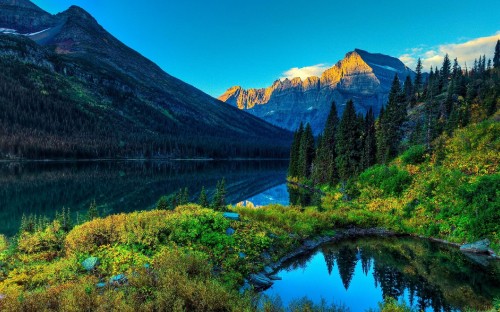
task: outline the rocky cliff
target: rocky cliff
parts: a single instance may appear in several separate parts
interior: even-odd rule
[[[273,124],[293,131],[299,126],[300,122],[310,123],[315,134],[319,134],[323,129],[332,101],[336,102],[340,114],[342,114],[345,103],[352,98],[359,113],[366,113],[371,106],[377,114],[387,100],[392,80],[396,73],[403,82],[407,75],[413,77],[414,73],[402,63],[399,59],[380,54],[373,54],[359,49],[355,50],[346,54],[345,58],[332,67],[328,69],[319,77],[310,77],[304,80],[300,78],[277,80],[268,88],[246,90],[238,86],[229,88],[219,99],[244,110]]]

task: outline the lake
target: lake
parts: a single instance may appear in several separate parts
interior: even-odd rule
[[[419,311],[459,311],[467,307],[479,310],[490,307],[492,300],[500,297],[500,261],[494,261],[486,265],[477,264],[455,248],[426,240],[410,238],[362,238],[323,245],[309,254],[290,261],[276,274],[283,278],[263,293],[272,297],[278,296],[286,306],[294,299],[306,297],[318,303],[323,299],[330,303],[341,304],[353,311],[365,311],[370,308],[375,309],[384,297],[390,296],[406,303]]]
[[[191,201],[197,202],[201,187],[205,187],[210,198],[213,194],[218,180],[224,178],[226,182],[226,202],[232,204],[243,204],[259,206],[274,202],[278,202],[284,205],[290,203],[286,184],[286,174],[288,161],[280,161],[110,161],[66,162],[0,162],[0,233],[10,236],[17,232],[23,214],[52,217],[64,207],[69,208],[76,219],[76,213],[85,214],[91,202],[95,200],[103,215],[153,208],[160,197],[174,193],[183,188],[188,187]]]

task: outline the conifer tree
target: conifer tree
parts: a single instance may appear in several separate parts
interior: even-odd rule
[[[403,98],[398,76],[395,74],[389,96],[389,100],[385,111],[383,115],[379,117],[379,129],[380,133],[377,137],[378,158],[378,162],[382,163],[386,163],[393,157],[397,155],[402,134],[401,131],[401,127],[405,120],[406,116],[406,104]]]
[[[419,98],[421,94],[423,81],[422,78],[422,63],[420,57],[417,62],[416,70],[415,71],[416,73],[414,83],[415,91],[417,95],[417,98]]]
[[[94,219],[99,218],[99,212],[95,201],[96,200],[92,201],[87,212],[87,220],[90,221]]]
[[[311,169],[314,156],[315,152],[315,145],[314,138],[310,124],[307,124],[302,134],[300,145],[300,149],[298,165],[298,174],[300,177],[309,178],[311,174]]]
[[[347,103],[338,127],[336,142],[336,151],[337,155],[336,160],[340,180],[345,182],[358,173],[359,168],[361,145],[360,143],[361,133],[357,116],[355,110],[353,101],[350,99]]]
[[[291,177],[298,177],[299,175],[299,169],[298,171],[299,166],[300,146],[302,135],[304,131],[304,128],[302,122],[299,127],[295,133],[294,132],[294,136],[290,152],[290,162],[289,166],[288,175]]]
[[[322,137],[318,141],[318,147],[316,151],[316,156],[313,165],[313,180],[317,183],[325,183],[334,184],[337,180],[337,174],[335,166],[335,160],[336,156],[335,149],[335,136],[338,124],[338,116],[335,102],[332,102],[330,112],[327,119]]]
[[[169,206],[168,201],[166,196],[161,196],[156,205],[156,209],[161,210],[168,210],[169,208]]]
[[[361,162],[361,166],[363,170],[375,164],[376,160],[376,140],[375,119],[374,114],[371,106],[366,116],[364,122],[364,129],[363,152]]]
[[[498,40],[495,47],[493,62],[493,67],[496,68],[500,68],[500,40]]]
[[[205,188],[204,186],[203,186],[200,193],[199,200],[199,205],[206,208],[207,207],[209,207],[209,203]]]
[[[226,194],[225,185],[225,180],[223,177],[223,179],[217,182],[216,192],[215,193],[212,204],[212,209],[216,210],[217,211],[224,211],[226,208],[225,198]]]
[[[446,54],[444,58],[440,74],[439,92],[440,91],[448,87],[448,80],[450,76],[451,70],[451,63],[448,54]]]

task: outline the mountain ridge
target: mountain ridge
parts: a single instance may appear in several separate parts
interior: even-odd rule
[[[377,113],[387,100],[391,82],[396,73],[402,81],[409,74],[412,78],[414,73],[399,60],[386,55],[370,53],[359,48],[347,53],[344,58],[318,76],[312,76],[303,80],[299,78],[276,80],[270,87],[257,89],[244,89],[239,86],[233,86],[220,96],[220,100],[247,111],[271,123],[292,131],[297,128],[300,122],[310,122],[316,135],[322,131],[332,101],[336,102],[340,115],[347,100],[354,99],[358,113],[366,113],[370,107]]]
[[[4,80],[11,82],[12,78],[18,79],[21,87],[27,86],[44,94],[48,92],[51,100],[63,93],[67,102],[75,104],[81,112],[75,114],[84,119],[89,110],[93,114],[94,128],[102,119],[117,124],[108,136],[101,134],[107,140],[112,138],[113,151],[121,156],[142,154],[181,157],[185,156],[224,157],[234,156],[247,157],[251,145],[256,152],[259,148],[255,142],[263,141],[262,157],[273,157],[272,146],[282,150],[279,157],[287,155],[291,133],[266,123],[255,117],[223,103],[190,85],[168,74],[157,65],[121,42],[102,27],[90,14],[80,7],[74,6],[53,16],[42,10],[26,9],[22,0],[14,1],[1,0],[0,28],[14,30],[14,33],[0,35],[0,54],[4,60],[14,59],[20,63],[6,67],[16,77],[2,76]],[[26,135],[46,126],[33,121],[33,125],[25,124],[20,131]],[[56,81],[61,90],[48,91],[48,86],[39,82],[43,76],[47,85]],[[3,120],[10,132],[19,125],[13,116],[11,120]],[[63,136],[72,137],[87,137],[93,134],[70,131]],[[0,154],[18,155],[7,139],[7,152],[0,150]],[[119,147],[133,141],[134,151],[121,152]],[[19,109],[6,100],[2,105],[7,109]],[[226,144],[221,153],[214,148],[217,144]],[[100,151],[91,157],[101,157],[109,152]],[[30,78],[24,75],[31,70],[35,71]],[[183,149],[189,150],[189,155],[181,155]],[[23,97],[22,91],[16,89],[18,97]],[[13,7],[12,3],[21,3]],[[196,148],[200,144],[206,147]],[[200,151],[210,149],[207,153]],[[53,119],[49,114],[46,118]]]

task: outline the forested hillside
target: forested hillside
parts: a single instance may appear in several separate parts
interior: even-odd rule
[[[500,117],[498,109],[500,102],[500,40],[496,45],[492,62],[482,55],[471,69],[461,69],[456,58],[452,63],[446,54],[441,68],[432,69],[428,79],[423,81],[420,60],[416,69],[417,75],[413,81],[407,78],[402,87],[397,75],[394,79],[388,102],[376,120],[371,110],[366,116],[355,115],[353,103],[349,102],[340,120],[333,104],[324,132],[316,141],[313,136],[309,125],[301,126],[296,132],[292,146],[289,173],[290,180],[315,185],[327,192],[326,205],[350,210],[353,215],[356,210],[379,214],[384,221],[405,232],[442,237],[459,242],[468,241],[487,237],[499,247],[500,201],[499,197],[500,181],[499,169],[500,159]]]

